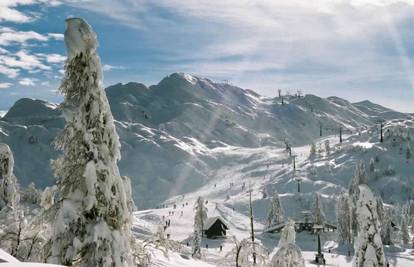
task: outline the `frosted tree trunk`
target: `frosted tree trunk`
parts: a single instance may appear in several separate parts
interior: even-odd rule
[[[120,175],[117,164],[120,157],[120,147],[119,138],[116,132],[113,119],[102,84],[102,73],[100,60],[95,50],[97,46],[96,36],[91,27],[83,19],[67,19],[67,28],[65,34],[65,41],[68,52],[68,58],[65,67],[65,74],[59,90],[64,96],[63,108],[66,124],[62,134],[56,139],[56,147],[64,152],[62,156],[53,162],[53,168],[58,179],[58,188],[59,196],[51,241],[51,249],[49,257],[50,262],[73,266],[131,266],[131,253],[130,214],[128,210],[128,201],[123,179]]]
[[[192,250],[192,257],[198,259],[202,258],[201,257],[201,240],[202,242],[201,234],[199,231],[195,230],[193,235]]]

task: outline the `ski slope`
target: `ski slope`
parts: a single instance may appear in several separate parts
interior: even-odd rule
[[[243,148],[231,146],[212,149],[211,156],[219,159],[223,164],[212,173],[208,183],[193,192],[172,197],[160,205],[158,209],[143,210],[135,213],[135,227],[141,233],[155,232],[160,225],[164,225],[166,220],[171,220],[170,226],[165,230],[172,240],[180,241],[186,248],[189,241],[186,257],[191,256],[191,236],[193,232],[194,215],[193,208],[197,197],[201,196],[208,201],[208,217],[219,216],[225,220],[230,229],[225,240],[211,240],[203,239],[203,261],[214,266],[231,266],[231,260],[222,260],[234,245],[232,240],[233,236],[239,240],[249,237],[250,225],[248,214],[249,188],[253,189],[252,194],[256,238],[270,251],[270,258],[277,249],[279,234],[263,234],[264,225],[270,203],[269,198],[274,189],[278,191],[286,216],[296,219],[301,219],[301,212],[310,210],[313,195],[316,191],[321,194],[324,211],[329,222],[336,223],[335,206],[337,196],[346,190],[356,164],[362,160],[368,163],[371,158],[379,157],[380,161],[375,163],[375,169],[380,170],[386,169],[391,164],[396,171],[394,175],[377,178],[369,174],[370,183],[375,190],[384,190],[383,184],[389,180],[400,181],[402,186],[412,178],[413,165],[411,161],[407,162],[392,139],[388,138],[380,144],[377,130],[371,129],[358,133],[344,135],[340,145],[338,136],[333,135],[317,139],[315,143],[319,144],[329,140],[332,149],[329,155],[321,150],[313,160],[309,159],[310,145],[293,147],[292,151],[296,158],[296,171],[293,170],[292,161],[285,149],[268,146],[257,148]],[[352,266],[352,257],[347,257],[344,250],[338,247],[336,233],[322,233],[323,247],[328,266]],[[414,251],[410,248],[398,245],[384,248],[391,266],[399,266],[406,267],[414,265]],[[314,266],[312,262],[317,247],[316,236],[302,232],[297,235],[297,243],[302,250],[306,261],[306,266]],[[388,204],[399,203],[407,197],[401,192],[395,196],[392,191],[388,197],[383,197]],[[179,256],[174,256],[163,260],[165,266]],[[297,178],[301,181],[301,192],[297,192]],[[393,122],[386,127],[390,129],[399,123]],[[145,234],[140,234],[138,238],[145,239]],[[262,196],[265,187],[267,197]],[[195,266],[187,261],[188,266]],[[221,244],[223,251],[218,250]],[[204,248],[208,243],[208,249]]]

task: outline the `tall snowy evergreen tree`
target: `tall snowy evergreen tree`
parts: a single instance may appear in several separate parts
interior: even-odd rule
[[[275,191],[271,199],[270,207],[267,220],[267,226],[269,227],[277,224],[283,222],[284,216],[283,208],[281,204],[279,196],[277,191],[275,189]]]
[[[304,267],[305,265],[304,259],[301,252],[300,248],[295,244],[296,233],[295,232],[295,221],[289,220],[286,225],[282,231],[281,236],[279,243],[279,248],[271,260],[269,267]]]
[[[377,203],[377,208],[378,218],[380,222],[381,228],[381,233],[382,243],[385,245],[392,245],[391,235],[392,233],[391,216],[387,210],[385,210],[383,202],[381,196],[377,195],[376,197]]]
[[[62,105],[66,122],[63,132],[56,140],[56,147],[63,151],[63,155],[53,162],[53,167],[58,180],[59,199],[52,234],[48,261],[71,266],[131,266],[131,251],[130,214],[128,210],[127,199],[123,181],[118,170],[117,162],[120,158],[120,145],[109,104],[103,88],[101,63],[96,51],[98,45],[96,36],[89,24],[83,20],[78,18],[66,19],[65,43],[68,51],[68,56],[65,66],[65,73],[59,90],[64,96],[64,101]]]
[[[326,153],[328,155],[330,155],[331,151],[330,142],[329,140],[325,140],[324,144]]]
[[[7,144],[0,143],[0,206],[7,206],[11,208],[15,208],[19,201],[19,196],[18,189],[17,180],[13,172],[14,164],[14,160],[12,152],[10,148]]]
[[[314,220],[316,224],[323,225],[325,221],[325,216],[323,210],[321,201],[319,193],[315,193],[314,196],[314,201],[312,207],[313,212]]]
[[[393,245],[392,236],[393,228],[391,219],[392,217],[389,211],[385,211],[386,216],[385,216],[383,221],[382,224],[381,233],[382,237],[382,241],[384,245]]]
[[[315,143],[312,143],[310,148],[310,152],[309,157],[310,159],[314,159],[316,156],[316,151],[317,153],[316,148],[316,147]]]
[[[369,171],[371,174],[375,172],[375,162],[374,158],[371,158],[369,164]]]
[[[204,223],[207,219],[207,214],[208,210],[206,206],[205,208],[203,197],[198,197],[198,198],[196,201],[194,208],[195,212],[194,223],[194,230],[199,232],[198,233],[202,236],[203,236],[204,227]]]
[[[280,247],[281,247],[286,244],[293,243],[295,243],[296,237],[295,225],[295,221],[294,221],[290,219],[286,222],[284,229],[283,227],[278,245]]]
[[[193,240],[192,244],[193,248],[192,256],[195,258],[200,258],[201,256],[201,243],[203,235],[204,227],[204,223],[207,219],[207,214],[208,210],[204,205],[204,200],[202,197],[198,197],[195,204],[194,209],[195,213],[194,218],[194,227]]]
[[[350,199],[348,194],[342,194],[339,198],[336,206],[337,220],[339,243],[349,245],[353,243],[352,224],[352,203]]]
[[[403,218],[401,222],[400,231],[400,239],[403,245],[408,245],[410,241],[410,238],[408,224],[408,218]]]
[[[354,175],[351,180],[348,191],[349,196],[352,201],[353,210],[352,211],[352,231],[354,236],[357,234],[358,230],[358,221],[356,218],[356,210],[357,202],[359,198],[359,185],[363,184],[367,184],[368,181],[365,167],[364,163],[360,162],[356,167],[354,174]]]
[[[358,236],[355,245],[354,267],[385,267],[385,259],[383,245],[381,239],[381,227],[377,212],[377,201],[370,189],[367,185],[363,185],[359,186],[359,198],[358,198],[356,211],[359,228]]]

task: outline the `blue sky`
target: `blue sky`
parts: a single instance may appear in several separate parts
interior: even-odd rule
[[[85,18],[94,28],[98,35],[100,46],[98,51],[104,64],[105,86],[120,82],[136,81],[149,85],[158,83],[163,77],[174,72],[184,72],[210,78],[216,81],[229,80],[232,84],[251,89],[268,96],[275,96],[278,88],[292,92],[299,89],[303,92],[326,96],[334,95],[354,101],[367,99],[401,111],[414,112],[414,74],[412,61],[414,56],[414,0],[357,0],[353,1],[333,0],[259,0],[255,1],[245,0],[156,0],[0,0],[0,110],[6,110],[19,98],[30,97],[59,102],[61,98],[55,93],[62,75],[65,52],[63,41],[64,21],[67,17],[78,16]]]

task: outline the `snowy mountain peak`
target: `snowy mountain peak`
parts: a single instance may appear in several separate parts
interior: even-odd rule
[[[26,98],[22,98],[15,103],[4,116],[2,119],[9,121],[21,121],[29,124],[36,123],[36,118],[43,118],[59,116],[60,112],[57,104],[50,103],[43,100]]]

